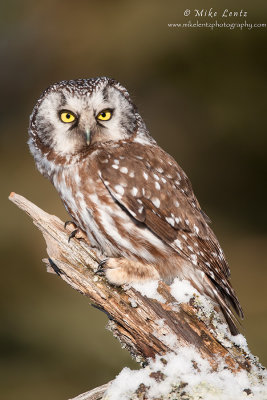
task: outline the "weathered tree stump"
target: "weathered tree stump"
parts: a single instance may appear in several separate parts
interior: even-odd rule
[[[187,296],[191,301],[181,304],[175,295],[175,283],[169,286],[160,281],[147,284],[119,287],[109,285],[105,278],[96,276],[95,272],[100,261],[98,257],[87,241],[73,238],[68,243],[68,234],[61,219],[47,213],[20,195],[11,192],[9,199],[31,217],[34,223],[41,231],[46,242],[48,259],[44,259],[48,272],[54,272],[75,289],[90,299],[96,307],[105,312],[109,318],[108,328],[120,342],[143,367],[136,382],[136,387],[118,390],[120,376],[111,383],[79,396],[75,399],[123,399],[123,393],[128,390],[127,398],[132,399],[172,398],[177,399],[230,399],[220,387],[225,376],[225,384],[241,386],[232,399],[246,398],[267,399],[266,371],[249,351],[242,335],[232,337],[211,304],[195,291]],[[192,365],[188,373],[191,377],[187,382],[178,360],[184,360],[184,366]],[[171,361],[174,370],[172,375],[166,367]],[[210,377],[218,378],[218,385],[209,381]],[[131,372],[124,371],[126,378],[131,380]],[[190,383],[192,377],[197,378],[195,384]]]

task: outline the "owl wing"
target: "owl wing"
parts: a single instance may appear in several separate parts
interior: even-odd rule
[[[130,143],[124,142],[121,146],[104,150],[98,155],[100,177],[113,198],[119,203],[123,210],[129,214],[136,220],[144,224],[155,234],[171,247],[185,259],[198,266],[207,274],[214,283],[220,287],[230,299],[231,303],[238,313],[242,315],[238,301],[228,279],[230,272],[222,250],[214,234],[207,223],[208,218],[202,211],[198,202],[193,192],[191,184],[186,175],[173,158],[156,145],[145,146],[140,143]]]

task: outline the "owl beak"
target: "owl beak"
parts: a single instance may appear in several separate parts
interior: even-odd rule
[[[88,127],[85,131],[86,140],[86,144],[89,145],[90,143],[90,137],[91,135],[90,130]]]

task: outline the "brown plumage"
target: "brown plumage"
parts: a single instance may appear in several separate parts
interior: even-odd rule
[[[90,242],[109,258],[104,267],[107,280],[116,285],[148,279],[162,279],[169,283],[176,277],[188,279],[200,292],[209,296],[221,309],[233,334],[238,333],[231,307],[242,317],[242,310],[229,280],[230,272],[222,250],[214,234],[208,225],[209,219],[202,211],[186,175],[173,158],[161,149],[149,134],[136,108],[131,102],[128,92],[116,81],[106,78],[61,82],[52,86],[42,95],[35,108],[31,117],[29,145],[40,172],[51,180],[58,191],[68,211],[78,226],[86,232]]]

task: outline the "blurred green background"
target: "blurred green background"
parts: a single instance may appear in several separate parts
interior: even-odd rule
[[[166,24],[189,21],[182,13],[187,8],[213,8],[221,12],[231,4],[223,1],[216,7],[212,1],[147,0],[125,1],[19,1],[12,0],[7,2],[1,1],[0,19],[1,23],[1,120],[1,224],[1,319],[0,328],[1,350],[0,377],[1,381],[1,399],[67,399],[111,379],[125,366],[135,367],[129,356],[105,329],[106,316],[91,307],[88,300],[77,293],[54,275],[47,274],[41,260],[46,254],[44,242],[40,234],[27,217],[6,199],[11,190],[22,194],[49,212],[57,215],[64,220],[68,218],[55,190],[36,170],[26,144],[29,114],[41,92],[54,81],[107,75],[115,78],[128,88],[151,132],[161,146],[174,156],[190,177],[196,194],[203,208],[213,221],[213,227],[227,255],[232,270],[232,281],[245,311],[244,330],[251,350],[267,365],[266,330],[267,326],[266,255],[267,236],[266,189],[267,162],[266,157],[266,73],[267,69],[266,44],[266,28],[248,30],[170,29]],[[262,1],[235,1],[232,10],[248,10],[247,23],[267,23],[267,3]]]

